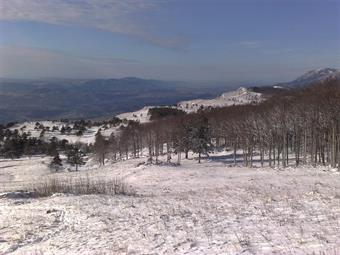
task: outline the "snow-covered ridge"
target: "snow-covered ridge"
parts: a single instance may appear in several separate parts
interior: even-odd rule
[[[304,74],[288,84],[289,85],[295,87],[293,86],[305,85],[316,82],[323,81],[330,78],[340,78],[340,71],[339,69],[329,68],[325,68],[321,69],[318,69],[310,71]]]
[[[258,103],[264,100],[262,94],[253,91],[247,88],[242,87],[237,90],[223,93],[222,95],[216,98],[212,99],[197,99],[195,100],[183,101],[177,104],[178,109],[183,110],[187,112],[193,112],[197,111],[202,108],[216,108],[235,105],[242,105],[249,104]]]
[[[241,105],[261,102],[264,100],[261,93],[254,92],[250,89],[242,87],[237,90],[223,93],[221,96],[213,99],[199,99],[179,102],[176,106],[170,106],[172,107],[184,111],[188,113],[195,112],[202,108],[206,109],[209,108],[216,108],[234,105]],[[82,135],[77,135],[75,129],[71,132],[62,133],[61,130],[64,127],[68,127],[73,128],[74,123],[70,122],[50,121],[38,121],[45,129],[43,138],[47,141],[54,137],[55,137],[59,140],[67,139],[70,143],[75,143],[79,142],[87,144],[94,143],[96,133],[101,129],[102,134],[108,138],[112,132],[116,134],[119,130],[120,125],[116,126],[106,126],[108,125],[93,126],[85,130]],[[143,123],[150,122],[150,117],[149,110],[158,106],[145,106],[143,108],[133,112],[122,113],[116,116],[117,117],[122,120],[131,120]],[[16,129],[20,132],[26,132],[32,137],[41,137],[41,129],[37,127],[36,122],[24,122],[15,125],[11,128],[12,130]]]
[[[211,99],[197,99],[179,102],[176,106],[170,106],[172,107],[190,113],[195,112],[202,108],[204,109],[211,108],[218,108],[227,106],[238,105],[243,105],[247,104],[258,103],[264,100],[262,94],[255,92],[247,88],[241,87],[234,91],[226,92],[219,96],[215,98]],[[149,110],[152,108],[158,107],[160,106],[146,106],[136,111],[124,113],[117,115],[117,118],[130,120],[137,121],[141,123],[149,122],[150,120]]]
[[[141,109],[133,112],[128,112],[120,114],[115,117],[117,117],[123,120],[125,119],[130,120],[137,121],[141,123],[144,123],[149,121],[150,116],[148,115],[149,109],[156,107],[157,106],[146,106]]]

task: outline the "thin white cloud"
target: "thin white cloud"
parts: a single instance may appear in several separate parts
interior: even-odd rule
[[[80,78],[79,77],[91,78],[96,77],[112,77],[121,75],[120,70],[121,69],[131,70],[132,67],[141,65],[141,61],[127,59],[115,58],[106,58],[86,56],[79,56],[65,53],[65,52],[46,49],[25,47],[0,46],[0,77],[17,77],[22,78],[51,77]],[[108,71],[103,73],[103,69]]]
[[[255,49],[263,47],[264,43],[263,41],[242,41],[238,44],[241,45],[243,47],[249,48],[251,49]]]
[[[128,0],[120,1],[122,0],[77,0],[19,0],[0,0],[0,19],[7,20],[19,20],[34,21],[55,24],[81,25],[94,27],[113,32],[125,33],[129,34],[133,33],[137,33],[139,29],[138,25],[129,20],[129,16],[139,12],[147,10],[153,7],[152,0],[144,0],[140,1]]]
[[[119,33],[136,37],[156,45],[163,47],[176,47],[184,45],[186,40],[180,37],[175,36],[168,38],[160,37],[151,32],[151,27],[137,17],[146,16],[148,12],[155,11],[164,3],[164,0],[0,0],[0,20],[15,21],[32,21],[52,24],[73,25],[91,27],[115,33]]]
[[[149,63],[131,59],[111,58],[72,55],[65,52],[47,49],[15,46],[0,46],[0,77],[9,78],[80,78],[84,79],[89,78],[118,78],[130,76],[134,76],[144,78],[149,78],[175,80],[206,80],[225,79],[222,74],[231,75],[238,70],[234,69],[230,72],[226,72],[226,68],[219,66],[204,65],[196,64],[198,65],[159,64]]]
[[[315,67],[330,66],[339,67],[339,63],[338,59],[332,62],[328,61],[335,56],[317,55],[298,55],[294,58],[289,58],[284,61],[275,61],[279,58],[275,57],[270,61],[264,62],[259,65],[255,65],[247,59],[237,62],[233,61],[229,61],[222,65],[213,63],[205,64],[198,62],[194,64],[185,64],[184,62],[180,64],[166,63],[161,64],[135,60],[110,57],[84,56],[75,55],[60,51],[38,48],[6,46],[0,46],[0,77],[9,78],[80,78],[84,79],[89,78],[117,78],[130,76],[134,76],[144,78],[150,78],[174,80],[194,80],[198,81],[207,80],[221,81],[224,80],[230,82],[239,82],[242,76],[243,82],[250,81],[253,86],[255,81],[259,81],[268,83],[282,81],[287,81],[296,77],[307,69],[315,69]],[[287,61],[288,61],[290,68],[287,69]]]

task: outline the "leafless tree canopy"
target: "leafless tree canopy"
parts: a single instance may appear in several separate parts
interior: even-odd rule
[[[297,165],[304,163],[331,165],[333,167],[340,166],[340,80],[331,79],[324,82],[299,89],[283,91],[273,95],[264,102],[257,104],[210,109],[196,113],[162,118],[149,123],[143,124],[131,121],[126,127],[122,128],[119,136],[114,141],[114,156],[118,153],[121,158],[138,157],[143,153],[143,147],[148,149],[149,162],[158,162],[159,155],[166,154],[169,162],[173,154],[177,154],[177,163],[180,163],[182,152],[187,158],[189,150],[197,153],[200,161],[201,155],[207,155],[209,151],[222,149],[233,150],[234,154],[233,160],[235,165],[240,152],[243,164],[252,167],[254,154],[259,156],[262,166],[267,162],[269,166],[278,165],[286,166],[293,163]]]

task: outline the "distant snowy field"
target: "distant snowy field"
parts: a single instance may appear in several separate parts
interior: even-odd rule
[[[109,137],[112,133],[116,133],[119,127],[113,127],[105,128],[103,125],[99,126],[94,126],[86,130],[82,136],[78,136],[74,133],[67,133],[63,134],[59,131],[53,131],[52,133],[52,129],[55,125],[59,130],[64,126],[68,126],[73,127],[74,123],[68,123],[57,121],[39,121],[39,123],[51,130],[45,132],[43,139],[48,140],[55,136],[59,140],[64,140],[62,139],[68,140],[69,143],[76,143],[93,144],[95,140],[95,135],[101,128],[101,132],[104,136]],[[13,130],[17,129],[20,132],[30,133],[29,137],[34,137],[39,138],[41,130],[35,130],[35,126],[36,122],[25,122],[19,123],[9,129]]]
[[[182,166],[162,165],[140,165],[146,158],[134,159],[116,163],[109,163],[104,167],[99,168],[92,160],[78,172],[51,173],[47,166],[49,157],[38,157],[9,160],[0,159],[0,192],[4,193],[32,185],[52,176],[62,178],[72,178],[76,176],[88,176],[95,179],[106,179],[121,178],[136,190],[136,196],[122,196],[90,195],[82,196],[58,194],[44,198],[0,198],[0,254],[262,254],[328,254],[335,255],[340,253],[340,175],[337,171],[324,167],[312,168],[305,167],[281,169],[232,167],[225,163],[228,157],[213,155],[211,159],[199,164],[194,159],[184,160]]]
[[[243,87],[236,89],[238,90],[223,93],[222,95],[216,98],[212,99],[199,99],[179,102],[176,107],[186,112],[196,112],[200,109],[203,108],[203,109],[211,107],[213,108],[217,108],[235,105],[242,105],[249,104],[258,103],[264,100],[262,93],[257,93]]]

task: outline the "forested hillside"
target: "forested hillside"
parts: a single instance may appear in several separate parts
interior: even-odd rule
[[[180,165],[181,153],[188,157],[189,151],[197,153],[199,162],[202,156],[218,150],[232,150],[234,164],[239,163],[238,157],[241,152],[243,165],[252,166],[255,156],[259,156],[261,165],[268,164],[269,166],[307,163],[329,165],[333,167],[339,166],[340,156],[340,87],[338,79],[329,79],[304,88],[289,90],[281,90],[264,101],[252,103],[245,105],[235,105],[226,107],[202,109],[194,113],[187,113],[171,108],[152,108],[148,110],[152,121],[143,123],[137,121],[114,119],[100,122],[82,121],[60,124],[48,129],[38,122],[35,126],[35,132],[39,132],[39,136],[31,137],[29,132],[25,132],[25,126],[18,130],[13,127],[13,123],[0,128],[0,151],[2,155],[12,157],[30,154],[47,153],[51,155],[71,150],[76,146],[81,147],[84,152],[94,152],[104,165],[106,159],[120,159],[132,157],[139,157],[146,147],[150,162],[158,162],[158,155],[168,154],[168,162],[176,154],[178,158],[176,162]],[[96,133],[95,141],[76,145],[67,139],[67,134],[81,138],[90,130]],[[44,136],[46,131],[51,134],[48,139]],[[57,139],[58,133],[65,139]]]
[[[276,164],[285,166],[291,163],[298,165],[302,163],[323,164],[329,164],[334,168],[340,161],[340,87],[339,79],[331,79],[302,89],[284,91],[259,104],[243,105],[212,109],[182,116],[175,116],[144,124],[132,123],[122,130],[123,144],[116,147],[120,152],[123,147],[125,151],[132,150],[134,155],[138,155],[144,145],[148,147],[150,160],[163,152],[163,144],[167,145],[168,154],[182,152],[187,155],[190,150],[200,155],[207,154],[215,149],[233,149],[235,165],[237,152],[242,151],[244,165],[252,166],[254,156],[259,154],[262,166],[266,161],[271,166]]]

